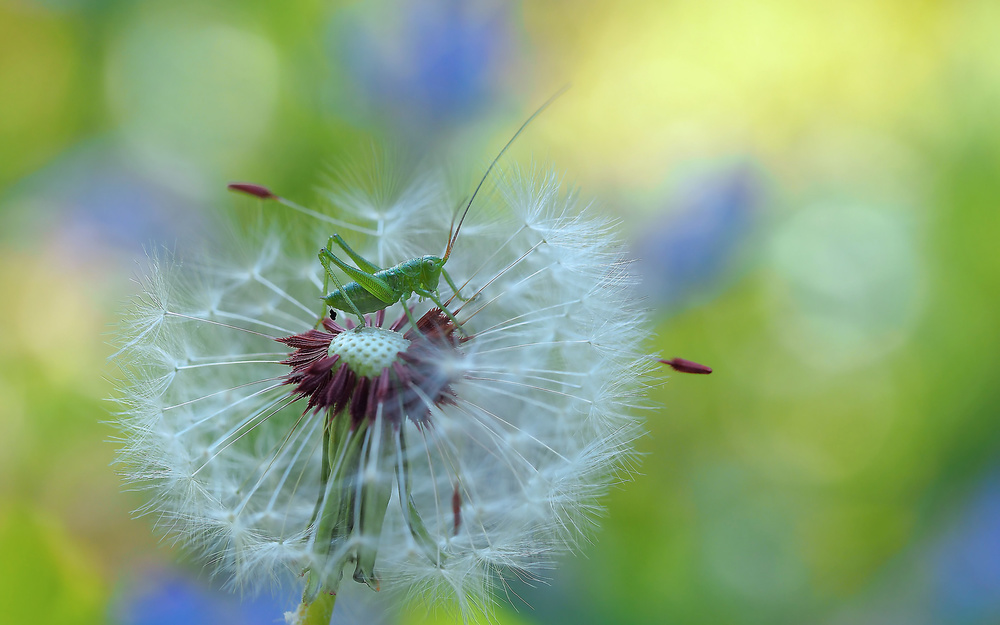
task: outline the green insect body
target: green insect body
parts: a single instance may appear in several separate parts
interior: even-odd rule
[[[380,311],[395,303],[401,303],[414,328],[416,323],[406,302],[414,295],[429,299],[452,320],[464,334],[461,325],[440,298],[438,284],[442,275],[458,299],[463,299],[456,284],[443,267],[450,256],[462,225],[476,196],[495,165],[528,124],[555,100],[566,88],[551,97],[526,120],[489,165],[467,203],[457,224],[453,220],[444,254],[440,257],[429,255],[406,260],[388,268],[381,268],[351,249],[338,233],[330,237],[326,247],[318,253],[327,277],[337,287],[322,298],[325,304],[331,308],[357,315],[361,325],[365,325],[364,314]],[[272,193],[268,188],[250,183],[231,183],[227,188],[263,199],[275,200],[292,209],[309,214],[315,214],[307,209]],[[353,267],[330,251],[335,245],[355,263]],[[343,284],[334,270],[334,266],[353,280]]]
[[[376,312],[395,302],[408,299],[413,293],[436,292],[442,270],[443,261],[438,257],[427,256],[420,258],[410,259],[392,267],[374,272],[371,277],[373,281],[380,280],[387,284],[393,299],[383,299],[357,282],[351,282],[325,296],[323,299],[327,306],[341,311],[350,311],[355,307],[362,313]]]
[[[456,295],[460,297],[458,287],[443,268],[450,253],[457,231],[449,237],[449,244],[443,257],[430,255],[406,260],[390,268],[381,269],[356,252],[337,234],[330,237],[327,246],[320,251],[319,257],[328,277],[337,285],[337,289],[323,297],[323,301],[331,308],[357,314],[363,325],[364,314],[378,311],[398,302],[405,302],[414,294],[431,299],[439,308],[449,314],[438,293],[438,285],[443,275]],[[358,267],[352,267],[329,250],[336,243],[354,262]],[[331,262],[356,281],[342,285],[331,267]]]

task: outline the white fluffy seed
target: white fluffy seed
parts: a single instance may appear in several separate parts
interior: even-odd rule
[[[382,586],[377,601],[449,601],[467,618],[490,609],[494,589],[508,572],[520,577],[540,575],[564,551],[578,549],[589,534],[607,488],[628,476],[635,462],[633,440],[642,433],[633,408],[643,405],[650,372],[662,366],[645,353],[650,328],[636,298],[611,222],[587,210],[572,193],[562,193],[558,176],[503,171],[495,193],[487,194],[471,211],[448,263],[448,272],[474,302],[458,316],[467,332],[458,355],[444,355],[434,371],[440,382],[452,380],[453,402],[434,408],[430,428],[404,419],[398,433],[373,427],[370,445],[378,454],[360,454],[350,477],[328,487],[358,489],[356,480],[373,474],[381,485],[395,484],[379,535],[358,532],[329,543],[331,558],[315,548],[315,509],[324,496],[322,442],[325,426],[340,417],[309,409],[283,381],[288,353],[271,339],[317,329],[313,312],[325,278],[315,250],[322,243],[313,227],[302,233],[316,243],[304,245],[286,224],[264,224],[222,257],[184,265],[156,257],[132,309],[123,319],[117,360],[122,372],[117,398],[122,444],[119,457],[128,480],[150,497],[141,511],[153,515],[161,529],[241,590],[258,590],[275,582],[299,585],[302,570],[338,572],[336,560],[359,544],[379,544],[374,570]],[[454,201],[436,176],[400,177],[388,171],[372,194],[352,186],[333,189],[330,196],[344,227],[357,233],[357,252],[384,267],[429,253],[449,237]],[[342,332],[330,348],[358,375],[377,375],[409,346],[405,338],[387,330],[364,328]],[[409,498],[399,498],[399,467],[407,471]],[[402,302],[387,307],[386,318],[400,318]],[[431,304],[410,298],[418,317]],[[352,585],[344,583],[337,603],[342,606]]]

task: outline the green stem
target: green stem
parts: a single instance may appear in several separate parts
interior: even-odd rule
[[[320,565],[319,570],[306,570],[306,582],[301,602],[294,614],[294,625],[329,625],[342,575],[343,562],[327,563],[333,541],[349,533],[349,512],[353,502],[353,491],[344,475],[354,471],[364,438],[365,426],[352,431],[345,415],[338,419],[330,419],[324,428],[323,443],[323,458],[320,477],[321,489],[310,523],[314,527],[313,552],[316,560]]]
[[[297,613],[298,619],[296,622],[300,625],[330,625],[336,599],[336,595],[328,592],[322,592],[310,603],[303,602],[298,608]]]

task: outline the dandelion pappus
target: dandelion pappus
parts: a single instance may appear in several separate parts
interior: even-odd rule
[[[450,257],[462,226],[477,195],[496,164],[525,128],[544,110],[565,91],[565,86],[542,104],[520,127],[508,141],[489,165],[469,199],[457,223],[453,215],[445,250],[441,256],[427,255],[405,260],[391,267],[381,268],[352,249],[339,234],[333,234],[318,255],[328,281],[332,280],[336,288],[322,297],[324,303],[331,308],[354,314],[358,317],[361,326],[366,325],[364,314],[380,311],[395,303],[401,303],[412,326],[416,329],[417,323],[406,303],[413,295],[429,299],[450,319],[463,334],[462,326],[441,300],[438,286],[442,276],[456,296],[461,299],[460,289],[444,267]],[[228,189],[268,200],[275,200],[288,207],[302,211],[306,209],[273,193],[266,187],[251,183],[230,183]],[[335,245],[357,265],[352,266],[331,251]],[[344,284],[333,270],[333,264],[353,280]]]

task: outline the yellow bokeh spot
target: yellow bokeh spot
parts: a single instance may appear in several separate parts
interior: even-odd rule
[[[80,107],[69,97],[75,83],[79,78],[79,66],[70,23],[42,12],[20,11],[0,4],[0,139],[0,187],[8,180],[31,170],[56,151],[68,137]]]
[[[548,71],[555,83],[573,82],[572,94],[547,129],[564,148],[557,161],[572,162],[591,179],[636,186],[658,181],[671,167],[691,159],[751,151],[781,157],[807,134],[830,123],[896,126],[933,78],[942,60],[938,49],[947,42],[947,29],[931,6],[915,12],[909,3],[837,2],[821,6],[784,0],[758,2],[648,2],[625,11],[615,3],[586,3],[586,10],[530,8],[531,29],[543,40],[550,32],[563,39],[549,45],[558,59]]]

